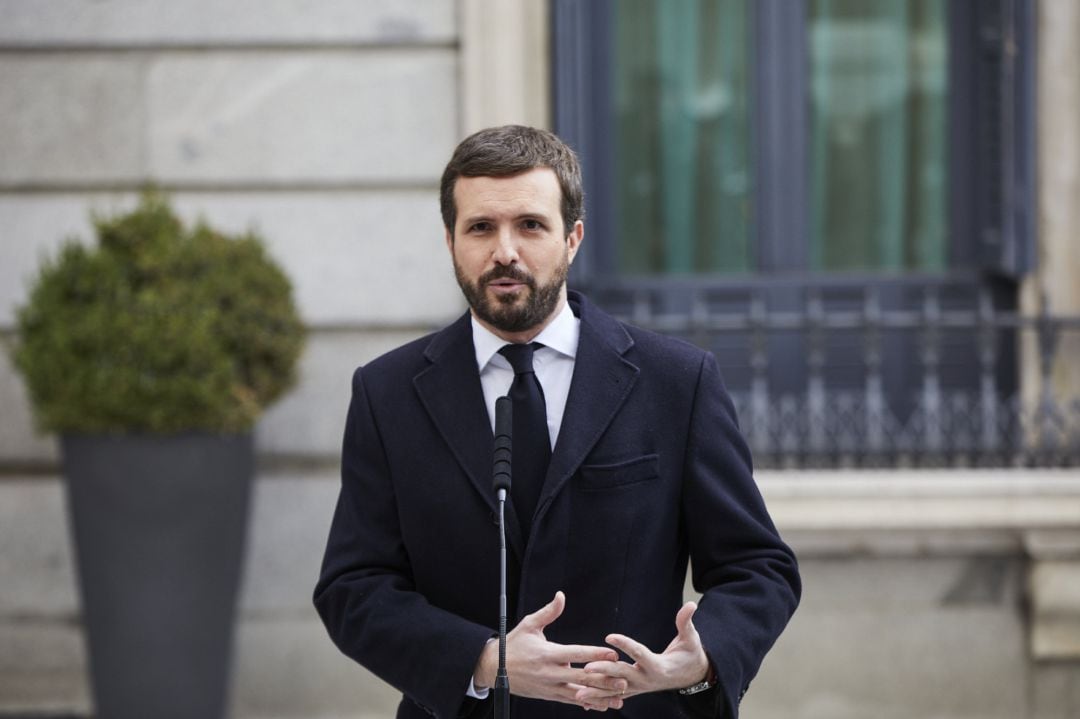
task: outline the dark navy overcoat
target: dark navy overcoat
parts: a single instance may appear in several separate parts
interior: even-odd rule
[[[506,514],[512,600],[516,617],[535,611],[562,589],[567,597],[565,613],[545,631],[550,641],[602,645],[608,632],[624,633],[661,652],[674,636],[689,559],[694,588],[703,595],[693,620],[720,681],[717,688],[688,699],[669,691],[629,698],[622,710],[604,716],[649,719],[684,716],[737,717],[740,698],[798,604],[800,585],[795,557],[777,534],[753,479],[750,458],[713,355],[691,345],[618,322],[573,292],[570,305],[581,321],[579,348],[567,405],[529,537],[523,537],[511,503]],[[397,717],[489,717],[492,702],[465,698],[480,650],[498,628],[499,542],[492,479],[492,431],[484,403],[467,314],[446,329],[392,351],[355,371],[343,445],[341,488],[314,602],[334,642],[343,652],[403,693]],[[511,706],[514,719],[584,717],[582,708],[515,698]]]

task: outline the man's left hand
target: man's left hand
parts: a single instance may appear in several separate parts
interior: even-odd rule
[[[697,608],[695,602],[688,602],[678,612],[675,620],[677,635],[662,653],[658,654],[631,638],[620,634],[611,634],[606,637],[606,642],[630,657],[634,663],[619,661],[594,661],[584,667],[586,671],[622,678],[627,681],[627,688],[622,696],[627,697],[650,692],[685,688],[704,680],[709,672],[709,662],[698,634],[692,623],[692,617]],[[575,698],[587,705],[593,698],[600,698],[604,692],[590,687],[582,687]]]

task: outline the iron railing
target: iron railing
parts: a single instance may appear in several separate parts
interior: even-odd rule
[[[890,279],[789,277],[747,280],[592,283],[586,291],[616,316],[644,328],[681,337],[715,352],[758,466],[782,467],[1023,466],[1080,465],[1080,391],[1055,389],[1055,375],[1067,363],[1080,363],[1080,316],[1028,315],[1015,310],[1015,290],[976,277],[904,276]]]

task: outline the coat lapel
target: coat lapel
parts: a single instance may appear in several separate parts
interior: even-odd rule
[[[421,401],[436,427],[475,489],[494,514],[498,510],[492,482],[492,455],[494,439],[483,398],[469,318],[467,312],[462,318],[435,335],[424,353],[431,364],[413,378],[413,383]],[[508,543],[518,556],[522,556],[522,540],[520,526],[513,511],[505,513]]]
[[[633,340],[622,326],[613,319],[590,305],[578,293],[570,293],[570,303],[581,321],[581,329],[573,376],[562,423],[538,506],[538,513],[533,523],[536,527],[554,497],[576,471],[607,428],[629,395],[638,375],[638,368],[622,356],[633,344]]]

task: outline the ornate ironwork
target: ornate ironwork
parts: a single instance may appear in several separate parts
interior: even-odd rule
[[[676,281],[651,280],[593,285],[587,290],[617,316],[645,328],[681,337],[715,352],[733,397],[742,426],[759,466],[785,467],[898,466],[1080,466],[1080,387],[1071,396],[1055,388],[1055,367],[1080,362],[1080,316],[1026,315],[1014,309],[1012,292],[999,292],[978,277],[906,277],[882,278],[772,278],[765,280]]]

